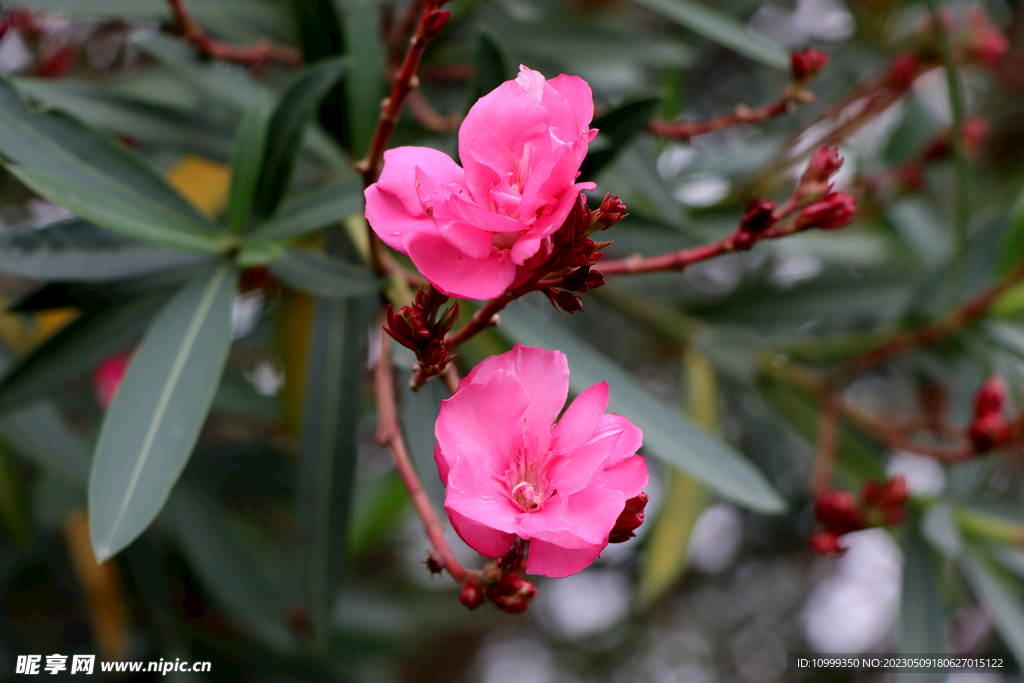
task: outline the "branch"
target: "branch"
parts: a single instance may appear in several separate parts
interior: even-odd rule
[[[819,414],[819,419],[812,480],[812,492],[816,497],[825,493],[831,489],[831,477],[834,466],[838,435],[838,414],[842,398],[834,393],[826,389]]]
[[[294,48],[278,45],[266,39],[249,46],[239,46],[213,40],[192,17],[189,13],[184,0],[169,0],[177,25],[184,38],[206,54],[217,59],[252,67],[261,65],[269,61],[276,61],[291,67],[299,66],[304,62],[301,53]]]
[[[752,109],[744,105],[738,105],[733,112],[703,121],[679,121],[671,122],[653,118],[648,124],[648,130],[660,136],[688,142],[692,137],[718,131],[739,125],[761,122],[783,114],[793,113],[798,102],[810,103],[814,96],[804,90],[790,87],[784,94],[780,100]]]
[[[379,426],[376,440],[380,446],[389,448],[392,452],[397,469],[410,496],[417,513],[422,520],[428,538],[434,550],[435,558],[460,586],[464,583],[467,573],[455,557],[444,536],[444,522],[439,518],[423,488],[409,455],[399,425],[390,358],[390,337],[381,333],[381,351],[374,374]]]

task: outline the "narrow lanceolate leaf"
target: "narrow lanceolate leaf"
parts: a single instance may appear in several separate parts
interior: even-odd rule
[[[900,653],[910,655],[922,653],[944,653],[946,648],[944,622],[944,612],[936,568],[935,554],[928,546],[921,535],[919,519],[915,513],[903,527],[903,553],[904,557],[898,643]],[[922,673],[913,674],[899,673],[898,683],[910,683],[917,681],[924,683],[941,683],[947,675],[943,673]]]
[[[345,81],[347,101],[348,126],[353,156],[359,158],[365,153],[370,143],[380,115],[380,102],[385,95],[387,52],[379,26],[379,9],[375,2],[367,0],[354,0],[343,4],[343,23],[350,62],[350,68]]]
[[[222,373],[231,340],[232,314],[236,274],[231,267],[223,264],[182,289],[161,311],[134,354],[118,392],[109,409],[100,434],[89,482],[90,531],[95,555],[100,562],[120,551],[148,527],[162,507],[192,452]]]
[[[636,134],[642,131],[660,103],[660,98],[647,97],[632,100],[601,116],[593,122],[592,127],[600,131],[602,139],[607,141],[607,146],[588,153],[580,169],[580,180],[589,180],[615,158],[615,157]]]
[[[345,563],[348,528],[353,500],[353,484],[357,454],[361,388],[363,373],[362,341],[367,320],[362,302],[355,300],[341,301],[321,299],[316,302],[313,333],[308,359],[301,431],[300,502],[300,522],[305,572],[302,583],[309,612],[315,646],[321,651],[326,648],[329,637],[329,619]]]
[[[154,294],[131,301],[86,312],[9,369],[0,382],[0,414],[42,397],[74,379],[90,372],[98,363],[111,354],[122,350],[143,332],[160,304],[168,297],[162,294]]]
[[[1024,605],[1018,592],[1002,577],[998,575],[992,566],[976,549],[969,549],[963,557],[963,565],[967,578],[1007,647],[1014,655],[1018,662],[1024,661]]]
[[[287,251],[284,256],[273,261],[269,267],[271,273],[289,287],[309,294],[332,299],[347,298],[365,295],[380,289],[384,282],[367,269],[347,262],[319,250],[303,249]]]
[[[571,391],[578,394],[588,387],[602,381],[607,381],[610,389],[609,410],[627,417],[643,431],[644,452],[691,475],[738,505],[761,512],[776,513],[785,509],[785,502],[760,472],[739,453],[719,439],[704,433],[672,406],[667,405],[646,389],[624,369],[561,327],[545,319],[521,303],[515,303],[501,314],[501,326],[497,329],[523,345],[562,350],[569,359]]]
[[[323,61],[309,67],[293,81],[283,94],[270,119],[262,167],[254,199],[254,207],[257,215],[268,216],[274,213],[288,186],[296,158],[301,148],[303,136],[320,101],[328,91],[341,77],[345,69],[345,61],[340,58]]]
[[[93,194],[115,199],[122,203],[136,206],[140,212],[178,214],[183,220],[183,225],[194,224],[199,232],[209,224],[201,214],[164,181],[162,177],[139,156],[128,151],[106,136],[59,111],[30,112],[18,92],[7,80],[0,78],[0,155],[21,167],[58,177]]]
[[[1008,271],[1021,259],[1024,252],[1024,190],[1022,190],[1010,211],[1008,224],[1003,235],[1003,245],[998,254],[996,268],[998,273],[1002,274]]]
[[[83,219],[135,239],[155,245],[199,253],[218,253],[224,251],[228,243],[227,237],[204,231],[201,225],[182,215],[174,213],[158,205],[137,204],[121,199],[117,195],[100,193],[63,176],[18,166],[9,166],[8,170],[31,189]]]
[[[228,226],[235,233],[241,232],[250,212],[267,142],[268,123],[271,112],[270,99],[261,92],[255,99],[243,117],[237,132],[231,159],[231,182],[227,213]]]
[[[292,652],[297,645],[294,633],[286,621],[287,607],[284,603],[282,587],[274,585],[260,565],[256,557],[227,517],[227,513],[217,501],[186,482],[182,482],[170,496],[160,523],[168,528],[201,582],[217,606],[236,624],[263,643],[279,652]]]
[[[485,27],[477,28],[477,47],[475,61],[474,75],[469,87],[466,106],[466,111],[482,97],[495,89],[511,76],[506,53],[498,37]]]
[[[713,4],[707,5],[691,0],[634,0],[638,4],[666,17],[698,34],[768,66],[780,69],[789,69],[789,61],[786,53],[781,47],[767,39],[753,33],[735,19],[716,10]]]
[[[297,195],[285,201],[271,218],[259,225],[253,233],[254,238],[279,240],[292,239],[304,236],[337,223],[354,214],[362,214],[364,207],[363,189],[361,179],[351,177],[329,183],[317,189]]]
[[[0,235],[0,272],[25,278],[46,281],[79,282],[103,282],[127,279],[157,272],[196,265],[201,262],[202,257],[171,250],[156,248],[101,228],[79,219],[70,219],[39,228],[29,227],[14,229]]]
[[[440,477],[434,456],[436,441],[434,433],[435,424],[440,412],[440,401],[451,397],[441,381],[431,381],[417,391],[412,391],[409,387],[409,377],[411,373],[405,372],[398,380],[401,394],[399,414],[407,447],[422,484],[435,508],[440,510],[443,506],[445,497],[445,489]],[[412,354],[403,348],[396,346],[394,360],[395,366],[408,368],[412,366]],[[399,350],[402,360],[398,360]]]

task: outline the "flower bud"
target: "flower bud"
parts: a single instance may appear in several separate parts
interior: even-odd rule
[[[991,25],[983,9],[976,6],[971,8],[968,18],[968,27],[966,41],[970,53],[974,60],[983,65],[994,67],[999,66],[1009,49],[1009,42],[1003,33]]]
[[[856,199],[851,195],[841,192],[835,192],[829,194],[822,199],[805,207],[794,222],[794,226],[798,231],[812,228],[829,229],[839,228],[851,222],[856,212]]]
[[[117,353],[107,357],[95,367],[92,376],[95,393],[97,400],[104,410],[108,409],[115,396],[123,379],[131,359],[131,353]]]
[[[827,66],[829,59],[827,54],[819,50],[807,47],[803,50],[791,53],[790,57],[793,80],[802,83],[814,76],[820,71]]]
[[[583,310],[581,298],[571,292],[554,288],[550,288],[543,291],[555,307],[571,314]]]
[[[817,553],[824,556],[837,556],[844,553],[845,549],[840,546],[838,542],[838,535],[828,531],[819,531],[812,532],[809,538],[809,546]]]
[[[891,60],[888,70],[887,85],[891,88],[897,90],[905,90],[912,84],[915,79],[920,68],[920,61],[917,55],[913,53],[905,53],[896,56]]]
[[[815,501],[814,508],[815,517],[827,531],[840,535],[864,528],[864,517],[852,494],[846,491],[832,490],[819,495]]]
[[[428,554],[428,558],[426,562],[428,569],[432,575],[440,574],[443,570],[445,566],[443,558],[434,551],[430,551]]]
[[[980,386],[975,397],[974,408],[974,415],[978,418],[1002,411],[1007,391],[1005,383],[1000,376],[993,375]]]
[[[441,327],[446,333],[451,331],[453,329],[459,318],[459,307],[458,302],[455,302],[448,310],[443,313],[440,322]]]
[[[1010,426],[1004,417],[1000,413],[996,412],[977,417],[968,429],[968,436],[978,453],[986,452],[1008,441],[1010,434]]]
[[[774,224],[775,220],[773,216],[773,212],[777,206],[774,201],[756,198],[750,201],[746,207],[740,223],[739,230],[754,235],[758,235],[764,232]]]
[[[471,610],[478,608],[487,600],[483,589],[479,584],[470,581],[465,584],[459,596],[459,602]]]
[[[625,211],[625,204],[616,196],[607,194],[598,209],[592,213],[592,223],[588,235],[594,232],[608,229],[628,215]]]
[[[487,597],[504,611],[511,613],[518,613],[527,610],[528,602],[536,596],[536,587],[531,583],[523,579],[517,574],[511,573],[503,576],[500,582],[487,588]]]
[[[624,509],[617,519],[609,537],[609,543],[619,543],[627,541],[635,536],[635,529],[642,525],[644,518],[644,510],[649,498],[646,493],[642,492],[636,496],[626,501]]]

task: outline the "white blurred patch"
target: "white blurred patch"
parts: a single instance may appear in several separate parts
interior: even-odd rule
[[[232,314],[232,339],[236,340],[245,337],[254,329],[259,320],[265,298],[261,289],[257,289],[237,295],[234,300]]]
[[[284,384],[285,376],[282,368],[278,367],[266,360],[262,360],[252,368],[245,371],[244,376],[253,386],[260,395],[267,396],[275,396]]]
[[[774,255],[775,267],[769,279],[778,286],[788,286],[817,276],[824,268],[822,261],[818,258],[812,255],[806,247],[794,241],[780,241],[776,246]]]
[[[729,193],[730,183],[725,177],[714,174],[695,174],[690,176],[675,189],[674,195],[683,205],[700,208],[712,206],[720,202]]]
[[[914,81],[912,88],[917,100],[930,115],[943,126],[949,126],[952,119],[948,87],[944,70],[936,68],[923,74]]]
[[[732,565],[740,548],[742,537],[742,522],[740,513],[732,505],[719,503],[709,507],[702,512],[694,527],[689,546],[689,563],[693,568],[706,573],[717,573]]]
[[[836,573],[819,582],[808,597],[803,613],[805,634],[810,645],[818,652],[860,653],[869,651],[887,637],[893,626],[898,613],[902,557],[899,549],[888,533],[880,529],[869,529],[844,535],[841,541],[848,551],[836,560],[822,559],[823,562],[836,562]]]
[[[836,178],[843,176],[846,172],[856,170],[846,168],[853,159],[848,158],[848,150],[854,152],[850,156],[864,158],[877,156],[881,154],[883,146],[887,144],[892,134],[901,121],[903,113],[903,100],[900,99],[867,122],[864,126],[850,137],[840,151],[845,161],[843,166]]]
[[[30,199],[26,202],[25,207],[29,215],[29,220],[34,227],[43,227],[59,221],[68,220],[74,218],[74,214],[59,206],[48,201],[35,197]]]
[[[657,171],[662,178],[670,179],[676,176],[684,169],[692,164],[699,157],[699,152],[693,147],[673,142],[668,144],[658,157],[656,164]]]
[[[479,682],[484,683],[554,683],[562,680],[556,668],[553,656],[549,649],[539,642],[529,638],[517,637],[484,644],[477,656],[479,671]]]
[[[18,73],[31,65],[33,58],[18,30],[8,30],[0,44],[0,69],[12,73]]]
[[[853,17],[841,0],[798,0],[792,19],[794,26],[807,37],[823,41],[836,42],[844,40],[850,36],[855,29],[855,22]]]
[[[896,451],[892,455],[887,468],[888,477],[903,476],[906,481],[910,494],[916,496],[934,497],[939,495],[946,489],[946,477],[942,466],[933,458],[903,451]]]
[[[568,639],[578,639],[605,631],[619,622],[628,614],[632,591],[629,581],[622,572],[611,570],[587,569],[577,574],[561,579],[543,582],[533,606],[557,634]]]
[[[990,672],[952,672],[947,678],[945,683],[1001,683],[1005,680],[996,673]]]

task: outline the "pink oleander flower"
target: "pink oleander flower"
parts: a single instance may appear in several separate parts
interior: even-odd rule
[[[639,495],[649,479],[644,457],[637,455],[643,433],[623,416],[605,413],[608,403],[608,385],[602,381],[579,394],[555,425],[567,397],[569,381],[567,359],[563,353],[517,345],[509,352],[486,359],[464,378],[454,396],[443,401],[434,432],[438,440],[434,455],[446,490],[445,508],[456,531],[467,544],[487,557],[500,557],[510,549],[517,537],[529,541],[526,573],[562,577],[575,573],[592,563],[609,542],[609,536],[629,500]]]
[[[480,300],[492,298],[526,281],[550,252],[550,237],[562,225],[582,190],[595,188],[593,183],[576,183],[589,144],[598,132],[589,128],[595,110],[590,86],[580,78],[563,74],[547,81],[540,73],[521,65],[519,76],[480,99],[469,111],[459,130],[459,155],[462,167],[441,151],[420,147],[400,147],[386,152],[380,180],[365,190],[367,219],[380,239],[396,251],[408,255],[428,281],[449,296]]]

